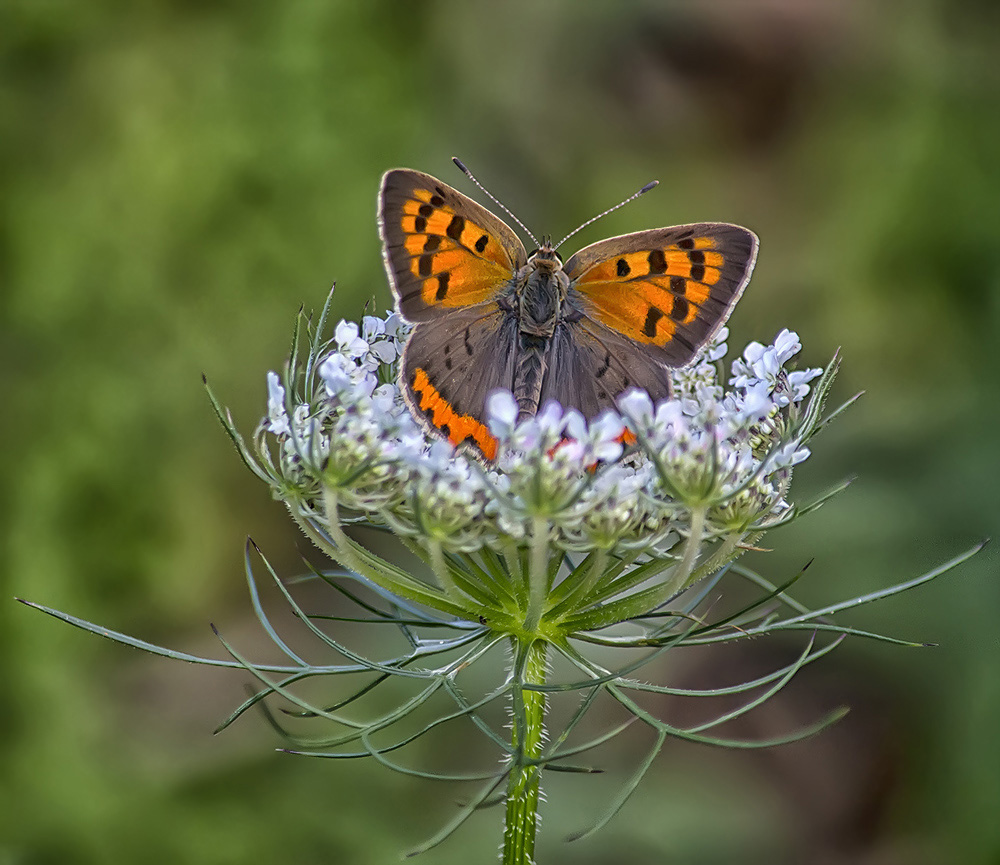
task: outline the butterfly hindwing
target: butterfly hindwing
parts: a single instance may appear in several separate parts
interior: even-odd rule
[[[631,387],[645,389],[655,402],[670,397],[669,373],[653,353],[638,351],[631,341],[596,321],[581,317],[578,321],[566,321],[557,326],[552,338],[547,358],[548,367],[541,394],[540,405],[554,399],[564,406],[576,408],[588,419],[597,416],[602,410],[615,407],[617,397]]]
[[[417,324],[411,333],[401,360],[400,375],[406,400],[412,413],[455,445],[472,444],[490,460],[495,456],[496,442],[484,422],[486,401],[490,393],[500,388],[512,390],[518,337],[516,318],[493,303],[484,304],[450,311],[448,315]]]
[[[454,309],[482,303],[496,296],[509,282],[515,271],[524,265],[527,257],[522,243],[504,222],[477,203],[430,175],[407,169],[394,169],[383,176],[379,202],[379,223],[386,269],[402,315],[412,322],[427,321]]]
[[[750,278],[758,248],[757,236],[743,227],[722,223],[702,223],[644,231],[605,240],[581,249],[566,262],[565,269],[570,278],[572,298],[586,316],[633,341],[634,350],[640,348],[671,368],[687,365],[727,318]]]

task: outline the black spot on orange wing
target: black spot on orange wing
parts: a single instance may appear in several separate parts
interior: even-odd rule
[[[670,314],[671,319],[677,322],[682,322],[687,319],[689,312],[689,302],[684,298],[679,296],[675,296]]]
[[[667,264],[664,251],[657,249],[649,252],[647,259],[649,264],[650,274],[662,274],[666,272],[667,268]]]
[[[705,258],[704,252],[700,250],[693,250],[688,253],[688,257],[691,263],[691,269],[690,274],[692,280],[700,282],[704,278],[705,272],[705,268],[704,264]]]
[[[653,306],[649,306],[643,328],[643,333],[650,338],[656,337],[656,326],[658,321],[665,315],[661,310]]]
[[[455,215],[447,226],[446,233],[452,240],[460,241],[465,225],[465,221],[463,217]]]
[[[626,277],[631,273],[631,269],[627,262],[624,258],[619,258],[617,262],[617,275],[622,278]]]
[[[488,244],[489,240],[489,235],[484,234],[475,242],[475,248],[477,252],[482,253],[485,249]]]
[[[436,301],[443,301],[447,295],[450,274],[446,272],[438,275],[438,286],[435,295]]]

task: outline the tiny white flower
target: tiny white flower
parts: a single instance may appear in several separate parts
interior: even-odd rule
[[[770,388],[766,382],[755,382],[734,404],[734,409],[743,420],[757,421],[767,416],[774,406],[770,393]]]
[[[398,313],[392,312],[386,317],[384,332],[388,337],[396,338],[402,335],[405,331],[407,327],[406,323]]]
[[[397,358],[397,346],[393,340],[383,339],[379,339],[369,344],[369,351],[382,363],[391,363]]]
[[[723,325],[716,333],[712,340],[706,348],[704,355],[707,360],[711,362],[715,362],[721,359],[727,354],[728,350],[727,342],[729,334],[729,328]]]
[[[486,408],[488,426],[493,434],[502,441],[511,437],[518,415],[518,407],[511,392],[504,390],[496,390],[487,397]]]
[[[565,425],[563,417],[564,411],[562,406],[554,400],[549,400],[536,415],[535,418],[542,432],[551,437],[558,436],[562,431]]]
[[[385,333],[385,321],[375,316],[367,315],[362,317],[361,333],[362,339],[369,343],[379,336]]]
[[[359,336],[359,329],[356,323],[342,320],[335,328],[334,337],[340,351],[350,358],[356,358],[368,351],[368,343]]]
[[[623,395],[619,397],[617,402],[620,409],[626,418],[641,426],[645,426],[653,420],[653,402],[646,391],[635,389],[630,389]]]
[[[268,398],[268,430],[275,435],[289,435],[291,431],[285,405],[285,390],[277,374],[270,370],[267,374]]]
[[[774,349],[778,363],[783,365],[801,350],[801,344],[798,335],[794,332],[787,329],[783,329],[776,338],[774,344]]]

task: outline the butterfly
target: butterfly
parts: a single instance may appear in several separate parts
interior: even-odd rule
[[[410,411],[427,429],[458,446],[470,447],[489,462],[496,457],[497,442],[486,423],[486,400],[497,388],[512,391],[520,418],[532,416],[551,399],[590,418],[615,405],[615,398],[632,387],[646,390],[654,402],[671,396],[669,371],[689,364],[728,318],[749,280],[756,260],[759,239],[747,228],[725,223],[700,223],[641,231],[600,241],[578,251],[564,263],[548,238],[530,255],[509,225],[484,207],[431,175],[408,169],[392,169],[383,175],[379,196],[379,226],[385,266],[399,315],[413,325],[399,362],[399,385]]]

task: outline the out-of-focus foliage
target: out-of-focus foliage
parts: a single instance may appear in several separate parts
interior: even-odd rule
[[[580,244],[625,231],[695,220],[728,220],[754,227],[763,242],[756,276],[731,323],[735,345],[794,327],[818,364],[843,345],[842,398],[863,387],[869,395],[831,430],[798,483],[817,490],[849,473],[859,482],[815,516],[771,538],[775,552],[754,554],[753,565],[778,580],[816,556],[805,590],[812,600],[857,594],[921,572],[998,530],[997,353],[1000,326],[1000,9],[987,0],[660,3],[486,2],[94,2],[0,1],[0,340],[4,363],[3,578],[7,597],[21,595],[189,651],[210,651],[209,619],[246,651],[261,647],[242,588],[242,536],[250,532],[284,574],[302,570],[291,524],[236,460],[199,387],[203,371],[248,429],[264,410],[264,371],[280,366],[298,305],[317,307],[337,279],[337,312],[356,319],[364,303],[389,304],[373,219],[379,175],[396,164],[422,169],[469,190],[449,159],[458,154],[534,231],[560,234],[656,177],[662,186],[579,237]],[[1000,856],[1000,766],[996,556],[987,551],[958,574],[858,616],[855,623],[943,643],[927,653],[856,644],[806,673],[781,712],[757,718],[759,730],[786,729],[846,700],[856,712],[823,738],[755,759],[678,747],[629,808],[596,839],[568,847],[559,841],[615,780],[552,779],[539,856],[545,862],[831,862],[988,863]],[[239,677],[173,665],[93,640],[10,602],[0,604],[0,863],[387,862],[448,815],[455,792],[365,767],[271,754],[272,732],[247,721],[214,740],[209,732],[241,698]],[[489,861],[499,840],[497,813],[426,858],[432,862]],[[750,642],[682,675],[728,682],[769,659]],[[608,766],[624,766],[635,753],[608,753]]]

